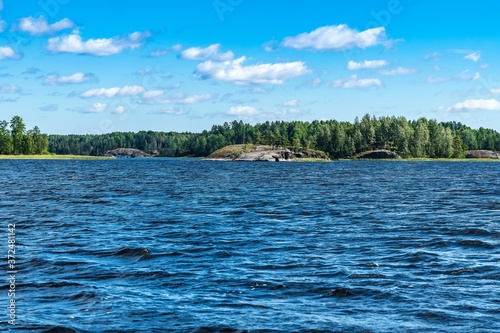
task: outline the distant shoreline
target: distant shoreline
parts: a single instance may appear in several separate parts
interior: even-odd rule
[[[394,163],[401,162],[500,162],[500,159],[482,158],[420,158],[386,159],[335,159],[331,160],[313,159],[314,158],[309,159],[300,159],[289,161],[293,163],[313,163],[344,162],[396,162]],[[94,156],[72,155],[0,155],[0,160],[113,160],[116,158],[104,156]],[[215,162],[236,162],[228,159],[211,159],[196,157],[169,157],[165,159],[193,159]],[[132,159],[164,159],[163,157],[146,157],[142,158],[138,157]],[[244,161],[243,162],[248,163],[248,161]]]
[[[0,155],[0,160],[111,160],[114,158],[102,156],[93,156],[71,155]]]

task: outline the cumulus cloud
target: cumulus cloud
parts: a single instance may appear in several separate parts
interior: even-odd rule
[[[86,107],[81,107],[73,109],[71,110],[80,113],[101,113],[107,110],[108,104],[104,103],[94,103],[93,105]]]
[[[234,57],[234,53],[230,51],[224,53],[220,53],[220,44],[213,44],[206,48],[202,48],[196,47],[189,48],[181,52],[181,56],[183,59],[192,60],[207,61],[205,60],[223,61],[232,60]]]
[[[168,97],[163,95],[166,93],[162,90],[151,90],[143,93],[141,103],[146,104],[168,104],[189,105],[198,104],[206,102],[213,99],[214,95],[210,94],[188,95],[181,93],[172,95]]]
[[[358,79],[358,75],[353,75],[348,78],[344,79],[339,79],[333,82],[333,87],[337,88],[341,87],[342,88],[367,88],[373,86],[381,86],[382,82],[378,79],[374,78],[364,79]]]
[[[258,114],[261,112],[256,108],[251,106],[247,106],[240,105],[232,107],[231,107],[229,111],[226,113],[229,115],[243,117],[253,116]]]
[[[176,94],[172,96],[171,97],[169,101],[170,103],[181,104],[197,104],[205,102],[210,100],[214,97],[212,94],[208,94],[194,95],[188,96],[184,94],[180,93],[182,94]]]
[[[93,89],[83,92],[80,96],[84,98],[90,98],[94,97],[101,98],[110,98],[126,96],[136,96],[141,94],[146,90],[141,86],[136,85],[132,86],[127,86],[122,87],[104,88],[99,88]]]
[[[464,59],[470,60],[474,62],[478,62],[479,61],[481,57],[481,52],[479,51],[475,51],[477,52],[474,52],[465,56]]]
[[[123,106],[116,106],[113,111],[114,114],[123,114],[126,110],[127,109]]]
[[[281,44],[284,47],[296,49],[310,49],[322,51],[343,51],[348,49],[357,48],[365,49],[380,44],[386,45],[391,42],[387,40],[384,27],[373,28],[360,32],[344,24],[339,25],[325,26],[308,33],[304,33],[291,37],[286,37]]]
[[[95,81],[97,80],[96,76],[90,73],[83,73],[79,72],[68,76],[61,76],[53,74],[47,76],[44,80],[44,84],[49,85],[62,85],[75,84],[79,84],[90,81]]]
[[[75,24],[69,19],[65,18],[53,24],[49,24],[46,19],[42,16],[35,18],[30,16],[30,17],[21,18],[18,25],[19,30],[23,31],[35,36],[50,35],[64,30],[71,29],[75,28]]]
[[[124,37],[119,37],[95,39],[90,39],[84,42],[78,31],[74,31],[72,34],[59,37],[54,37],[49,39],[47,49],[52,52],[57,53],[69,53],[90,55],[99,56],[107,56],[121,53],[128,49],[136,49],[142,46],[151,34],[150,32],[135,32]]]
[[[388,62],[384,60],[366,60],[362,62],[349,61],[348,64],[348,69],[351,70],[372,69],[377,69],[389,65],[389,62]]]
[[[11,47],[7,46],[0,46],[0,60],[9,59],[7,58],[13,59],[17,59],[20,57]]]
[[[402,67],[398,67],[398,68],[390,70],[381,70],[380,73],[384,75],[390,76],[405,75],[412,74],[416,73],[416,70]]]
[[[200,79],[210,79],[219,81],[230,82],[238,85],[259,84],[281,84],[290,79],[310,73],[310,71],[307,67],[304,62],[296,62],[252,65],[246,66],[243,65],[247,57],[241,57],[237,59],[221,62],[217,62],[210,60],[202,63],[197,66],[195,73]]]
[[[500,111],[500,102],[495,99],[476,99],[474,100],[467,100],[463,102],[457,103],[452,107],[447,109],[449,111],[478,111],[482,110],[491,111]]]
[[[494,88],[490,89],[490,91],[491,93],[496,95],[500,95],[500,87],[496,87],[498,88]]]
[[[183,115],[185,112],[184,108],[180,107],[169,107],[150,112],[148,114],[167,115]]]

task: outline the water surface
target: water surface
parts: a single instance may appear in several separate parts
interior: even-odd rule
[[[360,332],[500,332],[500,300],[500,198],[499,163],[397,162],[267,163],[234,163],[181,159],[145,159],[98,161],[0,161],[0,210],[3,226],[15,222],[18,254],[17,297],[18,332]],[[7,311],[0,315],[0,327],[9,329]],[[7,283],[3,280],[1,301],[5,310]]]

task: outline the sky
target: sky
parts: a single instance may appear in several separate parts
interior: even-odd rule
[[[209,131],[212,125],[238,120],[254,124],[269,121],[307,121],[335,119],[341,121],[351,121],[368,113],[373,116],[403,116],[412,121],[422,117],[441,121],[457,121],[474,128],[484,127],[500,130],[500,22],[500,2],[493,0],[460,1],[404,0],[337,1],[328,0],[288,1],[238,0],[129,1],[124,0],[0,0],[0,120],[9,120],[15,115],[21,116],[29,128],[37,126],[46,134],[92,134],[142,130],[190,132]]]

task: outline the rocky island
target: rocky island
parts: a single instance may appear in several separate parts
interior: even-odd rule
[[[239,145],[231,145],[220,149],[211,154],[206,158],[207,160],[230,161],[246,161],[253,162],[257,161],[270,162],[297,161],[329,161],[327,154],[323,152],[302,148],[287,148],[276,146],[245,144],[241,144]]]
[[[137,158],[150,157],[152,156],[138,149],[128,148],[119,148],[117,149],[111,150],[104,152],[104,156],[108,157],[121,158]]]

